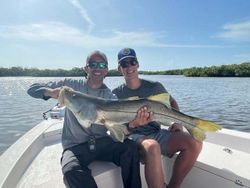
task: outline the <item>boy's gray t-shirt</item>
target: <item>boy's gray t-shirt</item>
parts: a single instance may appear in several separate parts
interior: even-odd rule
[[[116,88],[112,91],[117,97],[119,99],[124,99],[132,97],[146,98],[150,96],[155,95],[162,93],[167,93],[166,89],[165,89],[161,83],[157,82],[150,81],[142,79],[141,80],[141,85],[139,88],[135,89],[130,89],[124,84],[123,84]],[[151,122],[146,126],[142,126],[135,128],[131,129],[131,133],[134,134],[150,135],[151,134],[156,132],[160,130],[160,124],[154,121],[152,122]]]

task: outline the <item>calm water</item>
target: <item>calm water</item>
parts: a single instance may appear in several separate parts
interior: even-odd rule
[[[160,81],[167,89],[177,101],[180,107],[181,111],[190,115],[212,120],[220,124],[225,128],[234,129],[247,132],[250,132],[250,78],[190,78],[179,76],[143,76],[143,78]],[[42,113],[54,106],[57,102],[54,100],[45,101],[33,98],[27,95],[26,92],[27,88],[33,83],[38,82],[47,82],[51,80],[58,80],[62,78],[45,78],[23,77],[12,78],[8,77],[0,78],[0,154],[5,150],[20,137],[42,120]],[[105,82],[110,88],[114,88],[124,81],[122,77],[113,77],[111,78],[106,78]]]

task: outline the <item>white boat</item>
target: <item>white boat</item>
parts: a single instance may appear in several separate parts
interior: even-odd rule
[[[34,187],[45,188],[60,188],[64,187],[60,163],[60,159],[62,151],[61,138],[63,118],[54,119],[50,118],[43,121],[28,132],[23,136],[0,156],[0,187],[5,188],[30,188]],[[181,188],[235,188],[250,187],[250,133],[241,132],[227,129],[223,129],[216,133],[207,134],[207,137],[204,143],[202,151],[197,161],[191,171],[185,179]],[[120,168],[112,163],[96,161],[89,165],[99,188],[123,188],[120,172]],[[177,154],[171,159],[166,157],[162,157],[166,179],[167,182],[170,176],[173,163]],[[147,188],[144,175],[144,166],[141,164],[141,175],[143,188]]]

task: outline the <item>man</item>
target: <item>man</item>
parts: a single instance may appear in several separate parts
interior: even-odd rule
[[[179,188],[183,180],[194,164],[202,148],[202,144],[194,139],[189,134],[182,131],[182,126],[176,123],[173,123],[169,130],[161,129],[159,124],[153,120],[153,116],[152,112],[148,112],[146,108],[141,108],[138,113],[135,119],[127,124],[130,133],[129,137],[133,140],[137,142],[144,152],[145,162],[145,177],[149,188],[163,188],[161,187]],[[167,92],[165,88],[158,82],[154,82],[140,79],[138,73],[139,63],[134,50],[130,48],[124,48],[118,54],[118,69],[123,75],[126,83],[114,89],[113,92],[120,99],[131,97],[145,98],[149,96]],[[161,161],[161,154],[171,157],[178,151],[180,152],[175,161],[173,169],[173,173],[168,186],[164,182],[164,178]],[[179,110],[178,104],[170,94],[168,103],[175,109]]]
[[[97,184],[91,174],[91,170],[87,167],[90,163],[96,160],[105,161],[109,161],[121,167],[122,176],[124,188],[140,188],[141,186],[139,163],[139,155],[137,147],[133,141],[126,139],[123,143],[114,141],[107,133],[107,129],[103,125],[93,124],[88,128],[83,128],[70,110],[66,108],[63,127],[62,140],[63,152],[61,160],[62,170],[64,177],[64,182],[67,187],[74,188],[96,188]],[[103,82],[104,78],[108,72],[108,63],[106,55],[99,51],[93,51],[87,58],[84,69],[87,74],[86,80],[82,80],[67,79],[57,82],[50,82],[46,84],[33,84],[28,90],[28,94],[36,98],[40,98],[46,100],[53,98],[57,99],[61,86],[67,86],[71,87],[75,90],[91,95],[108,99],[112,98],[116,98]]]

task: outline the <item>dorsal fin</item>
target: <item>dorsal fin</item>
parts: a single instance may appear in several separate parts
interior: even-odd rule
[[[169,107],[171,106],[170,103],[170,95],[167,93],[159,93],[161,94],[153,95],[152,95],[146,98],[147,99],[152,101],[156,101],[161,103],[164,104]],[[134,97],[129,97],[124,100],[134,101],[132,100],[138,100],[143,99],[137,96],[132,96]]]
[[[147,99],[160,102],[168,106],[170,106],[170,95],[167,93],[160,93],[162,94],[153,95],[148,97]]]
[[[147,99],[153,101],[157,101],[162,103],[169,107],[170,107],[170,95],[167,93],[159,93],[161,94],[153,95],[152,95],[146,98]],[[134,100],[138,100],[143,99],[138,97],[139,96],[134,96],[132,97],[127,98],[124,100],[130,100],[130,101]]]

